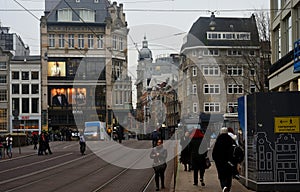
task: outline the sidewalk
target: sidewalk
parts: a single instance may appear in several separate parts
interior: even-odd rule
[[[204,178],[205,185],[203,188],[199,182],[199,185],[194,187],[193,182],[193,171],[187,172],[189,171],[184,171],[183,166],[183,165],[179,163],[178,166],[176,182],[175,191],[178,192],[197,192],[201,191],[206,192],[222,192],[222,190],[220,186],[216,169],[214,162],[212,162],[212,166],[210,168],[206,170]],[[242,185],[237,180],[233,179],[231,192],[254,192],[251,190],[249,190]]]

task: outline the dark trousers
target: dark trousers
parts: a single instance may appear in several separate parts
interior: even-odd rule
[[[194,167],[193,165],[193,172],[194,180],[194,184],[198,184],[198,173],[199,171],[200,179],[202,181],[204,180],[205,168],[203,168],[198,166]]]
[[[232,184],[232,166],[229,166],[231,165],[227,163],[229,162],[214,162],[216,163],[217,173],[218,171],[218,176],[222,190],[225,187],[229,188],[230,191]]]
[[[161,185],[163,189],[164,187],[164,175],[165,169],[162,169],[155,171],[155,178],[156,188],[159,188],[160,184],[159,186],[159,177],[161,180]]]

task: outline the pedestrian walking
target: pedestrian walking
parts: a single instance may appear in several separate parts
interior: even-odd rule
[[[204,134],[201,130],[201,129],[198,128],[193,130],[190,136],[191,140],[189,146],[190,146],[191,154],[191,159],[192,167],[193,171],[194,185],[198,185],[198,175],[199,173],[200,177],[201,186],[205,186],[204,180],[204,176],[206,167],[207,147],[207,146],[203,141],[204,136]],[[203,145],[200,144],[203,142],[203,144]]]
[[[38,139],[38,135],[36,134],[34,134],[33,137],[33,142],[34,148],[32,149],[37,150]]]
[[[86,146],[86,142],[84,136],[82,135],[80,135],[79,141],[80,147],[80,151],[82,155],[85,155]]]
[[[238,166],[239,162],[233,160],[232,162],[233,166],[234,164],[232,174],[233,174],[233,178],[237,179],[241,178],[239,176]],[[235,146],[239,146],[237,135],[235,134],[233,128],[229,127],[228,128],[228,135],[234,140],[235,144]]]
[[[190,143],[190,139],[189,137],[190,135],[188,131],[187,130],[183,136],[182,136],[180,140],[180,144],[182,149],[180,156],[180,161],[183,165],[184,167],[184,171],[190,171],[192,167],[191,166],[191,155],[189,143]]]
[[[45,153],[47,154],[46,150],[48,150],[48,152],[51,156],[52,152],[52,150],[51,152],[49,141],[50,143],[50,137],[48,133],[44,133],[45,139]]]
[[[218,177],[221,187],[223,190],[223,192],[230,192],[232,184],[232,174],[233,166],[232,162],[233,158],[232,156],[233,152],[233,147],[232,147],[235,143],[235,142],[228,134],[228,130],[226,127],[222,127],[224,128],[221,128],[220,133],[216,140],[213,150],[212,155],[214,161],[217,169]]]
[[[11,135],[9,134],[6,138],[6,147],[7,147],[6,151],[9,158],[13,157],[12,156],[12,151],[13,139]]]
[[[157,141],[159,139],[158,134],[156,129],[152,132],[151,136],[152,142],[152,147],[156,147]]]
[[[3,141],[4,143],[4,141],[1,135],[0,136],[0,159],[4,158],[3,157],[4,149]]]
[[[46,148],[46,144],[45,137],[44,133],[41,133],[39,137],[39,144],[38,151],[38,155],[44,155],[44,152],[46,155],[46,150],[45,152]]]
[[[163,189],[165,188],[164,181],[164,176],[167,165],[166,162],[167,155],[167,151],[163,146],[163,140],[161,139],[160,138],[157,142],[157,146],[154,148],[153,149],[150,155],[150,158],[153,159],[153,168],[155,172],[155,179],[156,187],[156,191],[159,191],[159,180],[161,180],[161,188]]]

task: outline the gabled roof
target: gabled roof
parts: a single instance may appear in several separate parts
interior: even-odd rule
[[[108,8],[110,4],[108,0],[99,0],[99,2],[94,4],[94,0],[82,0],[78,3],[77,4],[75,0],[60,0],[52,10],[48,10],[50,11],[47,16],[47,22],[50,23],[63,23],[61,22],[57,22],[57,11],[61,9],[68,9],[72,8],[74,10],[83,9],[87,9],[94,10],[96,14],[95,17],[95,24],[101,24],[105,23],[106,16],[107,18],[108,16]],[[72,23],[77,23],[75,22],[69,22]]]
[[[259,39],[258,32],[254,15],[249,18],[239,18],[215,17],[215,23],[216,23],[214,32],[251,32],[251,40],[207,40],[207,31],[211,31],[209,25],[211,21],[211,17],[201,17],[194,23],[189,32],[187,36],[187,41],[182,47],[182,49],[189,47],[200,46],[259,46]]]

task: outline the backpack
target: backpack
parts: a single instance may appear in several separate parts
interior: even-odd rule
[[[243,149],[239,146],[237,145],[233,145],[233,158],[234,162],[239,163],[241,163],[244,159],[244,153]]]

